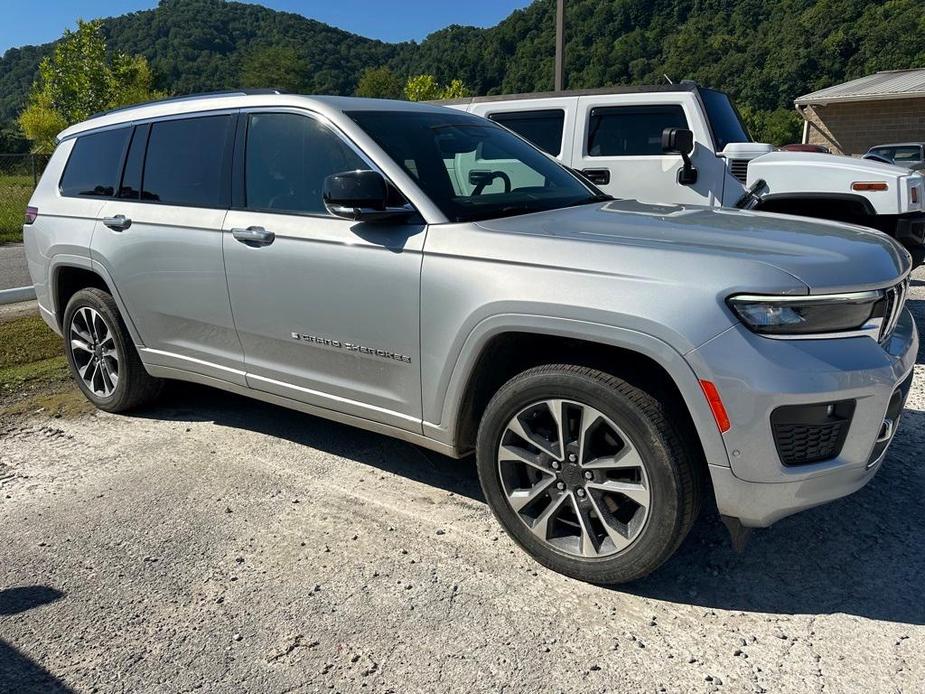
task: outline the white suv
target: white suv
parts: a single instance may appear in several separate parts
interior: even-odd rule
[[[876,228],[901,241],[919,261],[925,252],[925,184],[921,175],[903,168],[856,158],[816,153],[775,151],[771,145],[753,142],[727,94],[686,81],[676,85],[615,87],[557,93],[478,97],[440,102],[446,105],[486,117],[507,127],[583,174],[602,190],[616,197],[656,203],[674,203],[734,207],[830,219]]]

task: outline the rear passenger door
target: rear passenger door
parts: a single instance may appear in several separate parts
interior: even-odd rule
[[[249,387],[338,412],[420,432],[421,398],[419,357],[420,277],[424,229],[422,224],[362,223],[331,216],[321,198],[323,181],[328,175],[347,170],[376,169],[343,135],[324,120],[301,110],[260,109],[243,116],[235,151],[235,202],[225,221],[223,238],[227,276],[235,322],[245,355]]]
[[[234,328],[222,256],[222,225],[229,203],[232,152],[237,113],[214,113],[167,119],[135,125],[122,177],[114,198],[104,204],[91,244],[92,257],[108,271],[142,340],[145,361],[244,384],[243,353]]]

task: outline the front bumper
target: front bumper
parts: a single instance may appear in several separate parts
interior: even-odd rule
[[[729,461],[709,461],[719,513],[739,519],[747,527],[764,527],[792,513],[842,497],[859,489],[875,474],[886,454],[886,447],[878,442],[893,395],[912,372],[918,349],[918,334],[911,314],[906,309],[888,343],[881,345],[867,337],[826,340],[777,340],[760,337],[739,324],[686,356],[699,378],[711,380],[717,387],[733,425],[723,436]],[[839,454],[834,458],[806,465],[784,466],[780,459],[770,424],[771,413],[780,406],[837,402],[852,399],[857,405]]]

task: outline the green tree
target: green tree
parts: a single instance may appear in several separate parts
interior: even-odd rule
[[[426,74],[409,77],[404,89],[405,98],[411,101],[423,101],[464,97],[470,94],[469,90],[460,79],[453,79],[447,86],[441,86],[433,75]]]
[[[106,43],[100,32],[101,23],[78,21],[77,31],[67,30],[51,55],[43,58],[39,64],[39,74],[33,85],[27,104],[17,120],[35,152],[48,152],[53,149],[55,136],[60,130],[101,110],[158,97],[163,94],[153,90],[151,71],[144,57],[116,53],[111,59],[107,56]]]
[[[749,132],[756,141],[769,143],[777,146],[800,141],[801,137],[802,119],[793,109],[781,108],[770,110],[755,110],[744,104],[739,110]]]
[[[404,89],[404,95],[407,100],[412,101],[423,101],[440,99],[441,91],[436,79],[433,75],[421,74],[409,78]]]
[[[357,96],[375,98],[401,99],[403,95],[403,88],[400,78],[396,75],[385,65],[373,68],[367,68],[361,75],[355,92]]]
[[[306,62],[292,46],[274,45],[260,47],[250,52],[244,60],[240,78],[242,86],[260,88],[276,88],[293,93],[298,93],[306,90],[309,69]]]
[[[442,91],[441,98],[445,99],[460,98],[470,96],[471,92],[460,79],[453,79]]]

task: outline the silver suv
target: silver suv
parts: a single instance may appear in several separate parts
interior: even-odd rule
[[[777,215],[611,199],[544,153],[490,120],[436,106],[376,100],[240,92],[160,101],[103,114],[65,130],[28,208],[24,235],[42,316],[65,337],[69,365],[82,392],[101,409],[119,413],[152,400],[164,379],[198,382],[394,436],[456,458],[475,452],[485,499],[508,534],[540,563],[565,574],[596,583],[628,582],[654,570],[679,547],[710,490],[735,539],[790,514],[856,491],[880,468],[910,386],[919,337],[904,304],[911,258],[894,240],[862,228]]]

